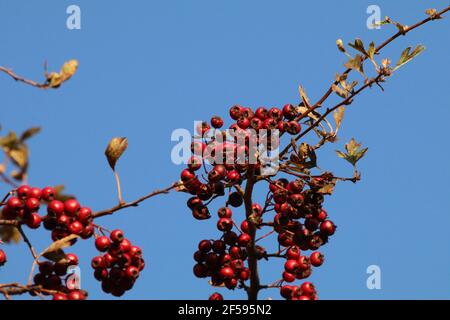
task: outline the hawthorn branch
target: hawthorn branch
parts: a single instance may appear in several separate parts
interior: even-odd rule
[[[27,79],[16,74],[10,69],[0,66],[0,72],[3,72],[10,76],[13,79],[18,82],[21,82],[40,89],[46,89],[50,88],[50,85],[47,83],[39,83],[35,81]]]
[[[246,217],[249,225],[249,234],[251,238],[251,242],[248,247],[248,264],[250,272],[250,285],[247,290],[248,300],[257,300],[260,287],[260,282],[258,270],[258,254],[255,246],[256,240],[256,227],[250,218],[253,212],[252,207],[253,202],[252,201],[253,190],[255,182],[254,167],[252,164],[247,171],[247,181],[244,194],[244,201],[246,213]]]
[[[104,210],[93,213],[93,217],[94,219],[108,215],[110,215],[120,210],[130,207],[136,207],[142,202],[148,199],[161,194],[166,194],[180,185],[179,183],[175,183],[170,186],[170,187],[160,190],[156,190],[136,200],[130,202],[120,203],[117,205],[109,209]]]
[[[29,239],[26,235],[21,226],[19,225],[17,228],[22,237],[24,241],[27,245],[28,246],[31,253],[35,261],[39,258],[38,257],[34,248],[31,243]]]
[[[342,106],[351,104],[353,102],[353,98],[359,94],[366,89],[372,86],[372,85],[381,81],[384,79],[384,74],[382,71],[377,77],[373,78],[367,82],[357,90],[355,91],[345,99],[333,107],[327,109],[325,113],[324,113],[304,131],[295,137],[290,144],[287,145],[280,154],[280,158],[281,158],[288,153],[293,144],[297,142],[303,137],[316,127],[330,114],[337,109]]]
[[[40,294],[44,293],[49,294],[57,294],[62,292],[55,290],[44,289],[41,285],[23,285],[16,283],[10,283],[8,284],[0,284],[0,294],[4,295],[7,300],[11,299],[10,295],[11,296],[16,295],[21,295],[27,293],[33,293],[37,295]]]
[[[403,36],[417,28],[431,21],[436,20],[436,18],[441,16],[450,10],[450,5],[439,12],[436,13],[433,17],[429,17],[421,21],[420,21],[413,25],[408,27],[405,26],[404,30],[402,31],[399,30],[398,32],[386,40],[381,44],[375,48],[375,54],[379,54],[381,50],[387,46],[392,42],[399,37],[403,35]],[[300,116],[299,121],[306,116],[311,112],[320,107],[328,98],[333,92],[332,86],[339,84],[336,80],[329,88],[326,92],[310,109]],[[342,75],[348,75],[353,69],[346,69]],[[367,56],[363,57],[363,62],[369,58]]]

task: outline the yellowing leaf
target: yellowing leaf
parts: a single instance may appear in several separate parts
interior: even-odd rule
[[[43,256],[46,258],[55,262],[57,262],[65,258],[65,255],[62,249],[67,247],[72,246],[75,241],[79,236],[72,234],[70,235],[54,242],[47,248],[41,253],[40,253],[38,257]]]
[[[67,62],[66,62],[61,69],[61,74],[64,78],[64,82],[65,81],[69,79],[74,75],[77,70],[78,66],[78,61],[76,60],[71,60]]]
[[[105,154],[110,165],[113,171],[115,170],[115,167],[118,160],[122,155],[124,153],[128,146],[128,142],[127,138],[123,137],[116,137],[112,139],[111,139],[105,151]]]
[[[402,53],[400,58],[395,68],[394,67],[394,71],[409,62],[415,57],[417,56],[425,50],[425,47],[421,45],[417,45],[415,49],[411,52],[410,53],[411,47],[406,48]]]
[[[39,127],[31,127],[22,133],[20,139],[22,141],[24,141],[32,137],[37,134],[41,131],[41,128]]]

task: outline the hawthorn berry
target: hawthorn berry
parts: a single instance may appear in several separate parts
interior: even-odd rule
[[[28,198],[29,194],[31,190],[31,188],[27,185],[21,185],[17,190],[17,194],[20,199],[24,199]]]
[[[41,196],[42,200],[47,201],[52,201],[54,198],[56,194],[56,192],[54,188],[50,187],[46,187],[41,190]]]
[[[80,210],[80,205],[78,201],[74,199],[69,199],[64,202],[64,209],[67,215],[73,217],[77,215],[79,208]]]
[[[3,266],[7,261],[7,257],[5,253],[1,248],[0,251],[0,266]]]
[[[106,236],[101,236],[96,239],[95,240],[95,246],[99,252],[104,252],[108,251],[111,246],[111,240]]]
[[[336,227],[333,222],[329,220],[324,220],[320,225],[320,231],[327,236],[330,236],[334,234],[336,229]]]
[[[311,263],[314,267],[318,267],[322,265],[324,261],[324,255],[319,252],[313,252],[310,256],[310,261]]]
[[[243,234],[239,235],[237,242],[238,242],[239,246],[243,247],[247,247],[251,242],[251,237],[250,235],[246,233],[241,233]]]
[[[111,241],[115,243],[119,243],[123,241],[124,239],[124,234],[122,230],[119,229],[115,229],[117,230],[113,230],[110,234],[110,237]]]
[[[215,292],[216,293],[211,294],[208,300],[224,300],[223,296],[219,293]]]

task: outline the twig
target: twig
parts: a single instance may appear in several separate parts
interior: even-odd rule
[[[16,75],[11,69],[8,69],[4,67],[0,66],[0,72],[4,72],[16,81],[24,83],[32,86],[38,88],[42,89],[46,89],[50,88],[50,85],[47,83],[39,83],[32,80],[29,80],[20,76]]]
[[[150,193],[136,200],[126,203],[119,204],[109,209],[104,210],[96,212],[93,214],[93,218],[95,219],[103,216],[110,215],[116,212],[117,211],[130,207],[135,207],[139,205],[139,203],[140,203],[150,198],[160,194],[165,194],[169,193],[169,191],[179,186],[179,183],[174,183],[173,185],[167,188],[161,190],[157,190]]]

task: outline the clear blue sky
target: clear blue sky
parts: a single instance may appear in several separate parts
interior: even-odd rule
[[[376,31],[366,28],[366,7],[371,4],[379,5],[383,15],[408,24],[423,18],[425,8],[447,6],[449,1],[331,1],[140,1],[0,1],[1,65],[11,67],[19,74],[41,80],[43,60],[48,60],[51,69],[58,69],[64,61],[76,57],[80,62],[79,73],[58,91],[41,91],[15,82],[0,74],[1,101],[0,122],[4,130],[22,130],[40,124],[44,131],[31,142],[31,184],[38,186],[65,184],[68,191],[95,210],[112,206],[116,200],[114,179],[103,155],[104,147],[112,136],[127,136],[131,144],[119,164],[125,199],[133,199],[153,189],[166,186],[178,179],[180,168],[170,162],[171,133],[174,128],[192,128],[194,120],[207,119],[214,114],[225,115],[230,105],[269,106],[298,101],[297,85],[302,84],[313,100],[323,92],[345,60],[335,47],[335,39],[342,38],[347,42],[357,37],[378,43],[394,31],[391,25]],[[365,93],[348,109],[338,145],[329,146],[320,153],[320,166],[341,175],[351,175],[351,167],[335,156],[334,150],[354,136],[370,148],[361,165],[363,181],[358,184],[341,184],[333,197],[327,199],[326,208],[340,229],[323,251],[327,262],[311,276],[322,299],[450,298],[450,186],[450,153],[448,148],[450,48],[448,40],[450,20],[431,23],[394,43],[385,53],[395,61],[405,46],[423,43],[427,51],[386,82],[384,94],[375,88]],[[109,228],[122,227],[133,242],[142,246],[148,265],[135,287],[125,298],[171,299],[205,298],[216,289],[192,275],[192,255],[199,240],[217,236],[213,221],[195,222],[184,204],[187,198],[183,193],[161,197],[101,221]],[[0,272],[0,282],[26,281],[31,260],[26,248],[22,245],[6,247],[10,261]],[[82,256],[83,286],[95,300],[107,298],[91,275],[90,258],[96,254],[92,241],[76,244],[72,250]],[[80,5],[82,12],[82,30],[66,30],[66,7],[71,4]],[[380,265],[382,272],[382,290],[367,290],[366,285],[366,267],[373,264]],[[278,263],[264,263],[261,277],[269,282],[280,278],[282,266]],[[49,243],[49,236],[39,231],[29,235],[41,250]],[[244,298],[243,293],[222,290],[226,298]],[[279,293],[267,291],[260,296],[277,298]],[[1,184],[1,194],[8,190]]]

